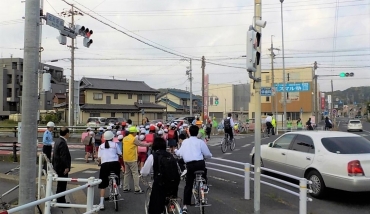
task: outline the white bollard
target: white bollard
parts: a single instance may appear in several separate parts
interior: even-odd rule
[[[53,173],[50,170],[47,175],[46,189],[46,193],[45,197],[47,198],[47,197],[51,196],[52,192]],[[51,214],[51,201],[47,201],[45,204],[45,209],[44,213],[47,214]]]
[[[93,210],[94,198],[94,187],[96,186],[92,186],[90,185],[94,182],[95,178],[94,177],[90,177],[88,180],[88,183],[89,185],[87,189],[87,203],[86,212],[92,211]]]
[[[38,186],[37,192],[38,193],[37,197],[39,201],[41,197],[41,185],[42,169],[43,153],[41,153],[40,155],[39,153],[39,158],[38,173],[38,184],[37,188]]]
[[[250,190],[251,192],[250,187],[250,165],[249,163],[245,163],[244,167],[245,171],[244,186],[244,199],[250,200]]]
[[[305,178],[301,178],[299,183],[300,189],[299,187],[300,192],[299,203],[299,214],[307,214],[307,180]]]

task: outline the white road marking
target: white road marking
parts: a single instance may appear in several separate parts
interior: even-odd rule
[[[75,160],[85,160],[85,158],[75,158]]]
[[[74,149],[71,149],[68,151],[72,152],[76,152],[78,150]]]
[[[239,151],[241,149],[236,149],[233,151]]]
[[[231,155],[233,153],[224,153],[224,155]]]
[[[97,172],[98,171],[93,171],[85,170],[87,171],[83,171],[82,173],[91,174],[93,174]]]
[[[249,144],[247,144],[241,147],[247,147],[251,145]]]
[[[364,130],[363,131],[365,132],[370,133],[370,131]]]

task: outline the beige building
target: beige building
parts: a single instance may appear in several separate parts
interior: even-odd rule
[[[304,123],[310,118],[314,119],[314,102],[319,110],[319,101],[320,97],[319,92],[319,88],[317,89],[318,93],[316,103],[314,99],[314,91],[315,91],[313,78],[314,72],[312,67],[298,67],[296,68],[286,68],[286,84],[292,86],[287,90],[296,90],[296,87],[301,87],[303,82],[303,87],[308,87],[308,90],[297,92],[287,92],[287,106],[286,104],[287,117],[295,122],[300,117]],[[283,96],[283,92],[278,92],[273,96],[261,96],[261,108],[262,116],[272,112],[277,112],[277,121],[281,123],[283,115],[283,103],[282,105]],[[263,70],[261,75],[262,81],[262,87],[272,87],[272,75],[271,70]],[[254,97],[258,96],[253,88],[251,84],[251,99],[249,105],[249,118],[251,119],[255,118],[255,106]],[[282,69],[274,69],[274,84],[280,84],[277,89],[281,90],[283,81],[283,73]]]
[[[242,119],[238,116],[247,117],[248,113],[248,106],[250,97],[249,92],[250,88],[249,84],[209,84],[208,93],[209,101],[208,112],[211,117],[215,117],[219,120],[225,117],[229,113],[233,114],[234,119]],[[218,99],[218,104],[216,104],[216,99]]]
[[[163,119],[164,107],[155,103],[156,95],[160,92],[150,87],[142,81],[117,80],[111,79],[100,79],[83,77],[80,82],[80,89],[81,97],[84,101],[81,107],[80,120],[81,123],[86,123],[89,117],[103,117],[107,118],[111,117],[115,117],[127,119],[131,119],[134,124],[141,124],[142,119],[146,117],[150,120],[157,119]]]

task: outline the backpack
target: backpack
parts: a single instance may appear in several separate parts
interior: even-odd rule
[[[155,177],[159,179],[158,180],[160,186],[164,187],[163,190],[166,190],[166,195],[170,195],[177,196],[177,192],[180,181],[180,175],[181,175],[179,166],[176,159],[170,153],[165,151],[161,151],[161,152],[158,151],[153,154],[154,158],[154,161],[157,160],[158,168],[158,172],[156,172]]]
[[[152,133],[150,133],[145,136],[145,141],[148,143],[153,143],[154,141],[154,134]]]
[[[87,146],[91,145],[92,140],[92,136],[86,136],[83,141],[82,143]]]
[[[174,139],[175,137],[175,130],[172,129],[168,131],[168,139]]]
[[[94,137],[96,145],[97,144],[101,144],[102,142],[102,134],[101,133],[97,133]]]
[[[231,123],[230,119],[226,119],[228,118],[224,119],[224,129],[231,129]]]

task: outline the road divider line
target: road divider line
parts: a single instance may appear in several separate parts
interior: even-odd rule
[[[245,145],[241,146],[243,147],[247,147],[251,145],[252,144],[247,144]]]
[[[224,155],[231,155],[233,153],[224,153]]]

